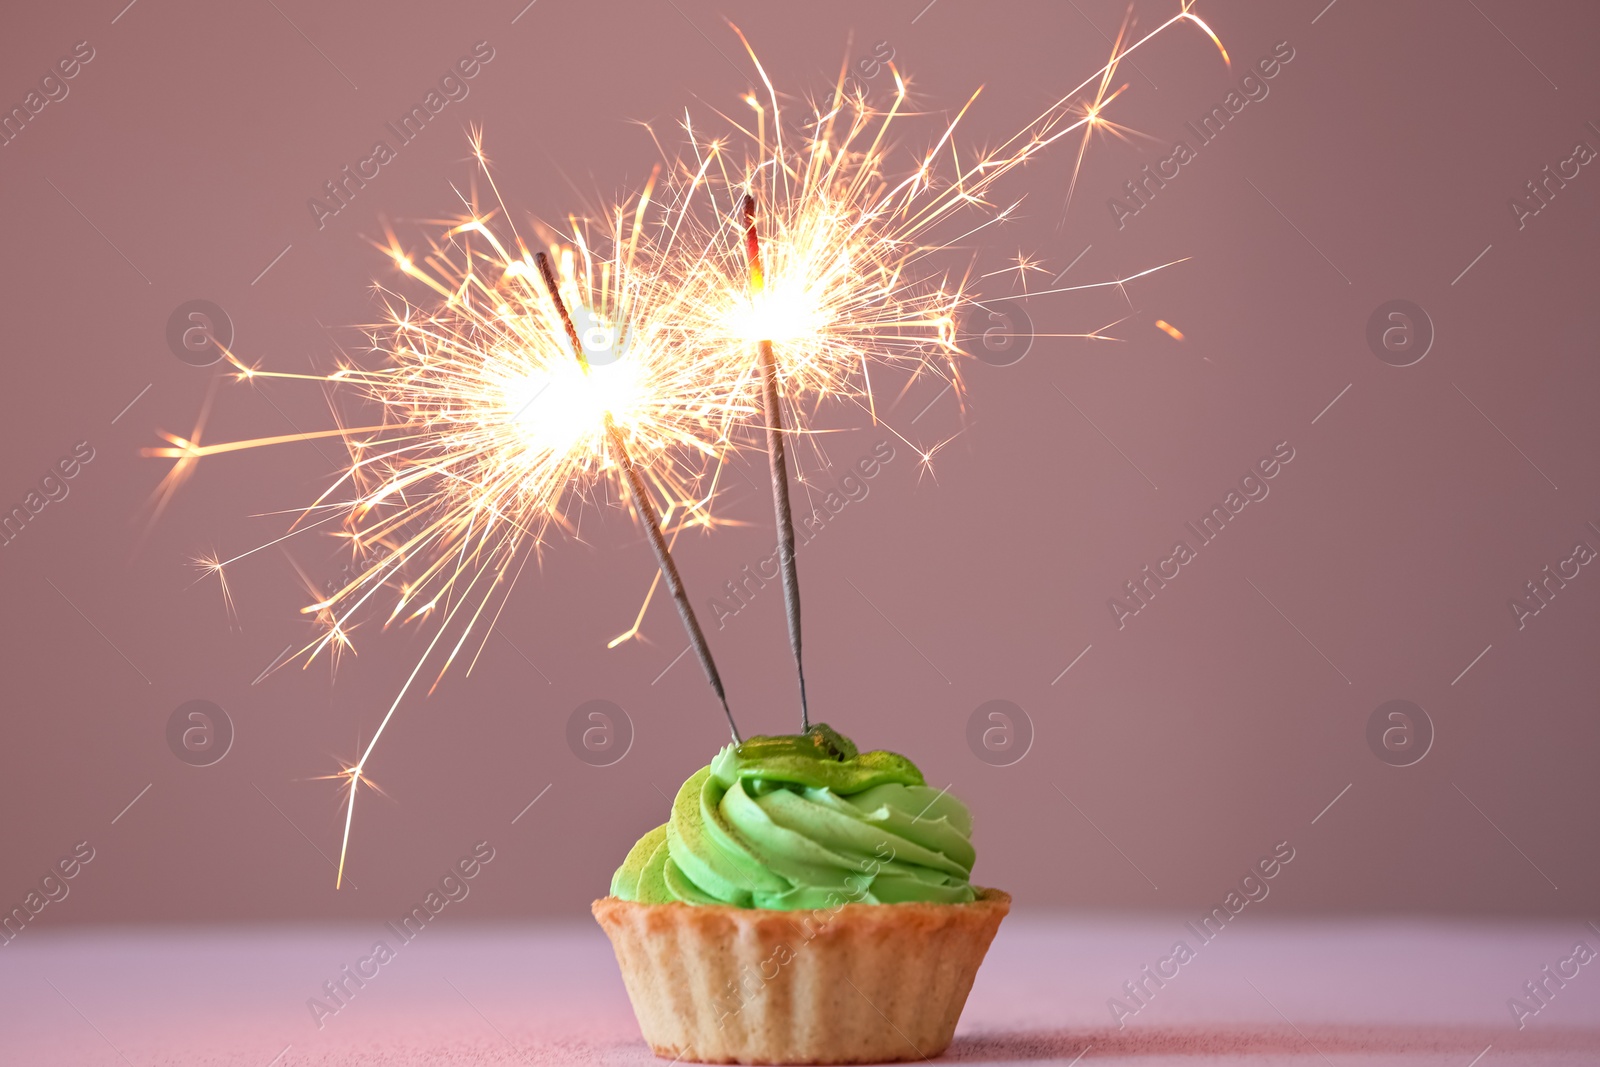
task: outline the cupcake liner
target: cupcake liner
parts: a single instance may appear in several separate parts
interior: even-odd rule
[[[777,911],[715,905],[643,904],[608,897],[594,902],[593,913],[611,940],[643,1037],[658,1056],[691,1062],[761,1064],[841,1064],[920,1060],[939,1055],[948,1046],[978,968],[1011,902],[1008,893],[983,888],[973,903],[846,904],[832,909]]]

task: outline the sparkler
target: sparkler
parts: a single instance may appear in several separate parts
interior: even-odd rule
[[[830,398],[858,404],[876,421],[875,373],[904,370],[906,389],[926,373],[945,378],[965,407],[958,325],[965,310],[982,306],[967,278],[949,274],[947,255],[1014,212],[990,201],[996,181],[1065,137],[1080,133],[1074,181],[1094,131],[1123,133],[1104,113],[1121,92],[1114,75],[1123,59],[1171,27],[1189,23],[1216,37],[1182,0],[1180,12],[1134,42],[1119,34],[1109,61],[998,148],[973,155],[958,151],[954,133],[977,97],[969,98],[923,153],[901,159],[894,140],[908,111],[906,83],[891,64],[895,93],[885,111],[846,91],[843,69],[829,101],[811,109],[804,138],[786,137],[777,94],[749,43],[739,34],[766,88],[766,103],[749,96],[755,130],[731,121],[737,137],[703,141],[686,119],[687,148],[666,178],[668,196],[657,202],[652,184],[589,223],[571,220],[570,232],[535,254],[517,234],[501,239],[505,205],[495,188],[496,212],[476,203],[416,257],[391,234],[385,249],[403,275],[435,294],[427,308],[384,290],[389,321],[373,332],[381,366],[343,356],[332,373],[271,373],[225,353],[241,380],[297,379],[353,391],[382,414],[371,424],[204,445],[198,429],[145,453],[174,459],[158,493],[168,500],[207,455],[337,437],[350,461],[277,542],[329,525],[348,544],[353,575],[303,609],[323,632],[297,653],[303,663],[353,647],[352,633],[373,614],[389,625],[422,622],[435,631],[358,758],[333,775],[347,791],[339,878],[348,853],[356,797],[377,743],[429,664],[437,664],[433,687],[475,636],[479,655],[523,567],[553,530],[571,530],[586,501],[613,488],[628,494],[659,566],[640,615],[663,580],[737,739],[723,687],[670,555],[666,532],[716,524],[710,509],[721,462],[763,418],[803,721],[808,723],[788,479],[788,442],[805,440],[808,410]],[[216,576],[259,549],[204,564]],[[495,185],[476,134],[473,149],[490,187]],[[1032,294],[1123,285],[1122,279]],[[755,232],[755,199],[762,203],[762,235]]]
[[[809,726],[787,450],[784,401],[803,419],[803,401],[842,396],[862,405],[877,420],[872,384],[874,366],[907,370],[906,389],[922,373],[940,374],[962,395],[958,325],[963,311],[979,303],[962,281],[951,281],[932,259],[1007,216],[1014,206],[996,209],[985,200],[997,179],[1075,130],[1083,131],[1066,197],[1069,204],[1091,135],[1099,129],[1122,137],[1126,129],[1107,120],[1104,112],[1123,90],[1114,76],[1125,57],[1170,27],[1190,21],[1222,45],[1184,0],[1179,13],[1131,45],[1126,24],[1113,44],[1112,58],[998,150],[961,161],[953,136],[971,98],[918,162],[896,182],[888,146],[907,99],[905,83],[891,64],[897,92],[886,112],[869,107],[861,93],[847,94],[843,69],[827,106],[813,108],[799,146],[786,142],[778,95],[748,40],[734,26],[767,90],[767,103],[746,97],[757,118],[755,132],[738,126],[755,150],[741,162],[721,139],[700,143],[686,120],[694,155],[676,167],[677,217],[663,243],[702,249],[687,271],[694,297],[674,324],[691,340],[728,353],[731,404],[762,412],[787,625],[800,694],[803,730]],[[938,234],[965,208],[989,209],[990,217],[951,237]],[[756,188],[765,194],[771,231],[763,242],[756,224]],[[740,204],[738,230],[724,220],[723,205]],[[1097,86],[1089,102],[1076,98],[1089,85]],[[940,164],[946,153],[956,162],[947,174]],[[702,196],[709,211],[696,213],[696,198]],[[919,450],[926,465],[935,450]]]
[[[1123,90],[1114,76],[1126,58],[1172,27],[1192,23],[1228,57],[1215,33],[1182,1],[1179,12],[1133,42],[1125,25],[1108,61],[994,150],[966,154],[955,136],[978,96],[975,92],[920,153],[902,158],[895,142],[910,112],[906,83],[891,62],[894,98],[881,110],[868,104],[862,90],[846,91],[848,68],[842,68],[829,99],[810,106],[800,136],[785,136],[785,117],[778,94],[749,41],[734,27],[765,88],[765,97],[745,96],[756,121],[748,126],[728,117],[733,137],[704,138],[686,117],[689,149],[674,161],[669,180],[677,202],[663,248],[689,261],[683,269],[695,298],[684,301],[671,328],[726,355],[730,406],[762,412],[768,453],[803,432],[808,409],[832,398],[857,403],[877,422],[874,376],[890,369],[905,372],[904,390],[925,374],[942,377],[965,406],[960,328],[964,315],[984,305],[967,277],[950,274],[949,254],[1013,214],[1019,202],[994,203],[997,181],[1066,137],[1080,134],[1068,196],[1072,191],[1093,133],[1125,134],[1105,113]],[[773,377],[797,424],[785,428],[768,395]],[[731,208],[760,200],[763,235],[753,244],[752,215]],[[785,570],[785,591],[798,664],[797,600],[789,600],[791,567]],[[1035,296],[1126,284],[1126,278],[1034,292]],[[775,504],[780,483],[773,465]]]
[[[662,527],[712,523],[702,484],[721,461],[723,427],[746,413],[725,411],[712,359],[662,327],[682,295],[655,260],[644,227],[650,188],[592,227],[574,220],[570,237],[535,255],[519,236],[504,241],[493,224],[498,213],[470,204],[470,213],[414,257],[390,234],[386,250],[401,273],[432,291],[437,301],[425,307],[386,291],[389,321],[373,331],[378,367],[344,356],[331,374],[263,371],[226,352],[241,381],[303,380],[353,392],[383,414],[374,422],[251,440],[201,444],[199,431],[166,437],[169,446],[143,451],[175,460],[159,491],[169,497],[206,456],[335,437],[349,450],[349,463],[274,544],[325,526],[347,541],[352,575],[304,608],[322,632],[293,656],[305,663],[352,648],[352,633],[373,615],[388,626],[425,622],[434,632],[358,757],[331,776],[342,783],[345,811],[339,881],[347,858],[357,794],[372,783],[365,770],[390,723],[432,664],[434,687],[464,649],[476,660],[522,569],[554,530],[571,530],[588,500],[614,486],[629,494],[681,611],[687,609],[680,579],[665,550]],[[691,612],[684,618],[726,714],[725,694]],[[226,581],[226,570],[265,546],[224,559],[208,558],[205,569]]]
[[[810,729],[802,653],[801,612],[798,579],[795,561],[795,536],[790,497],[777,366],[770,337],[757,341],[770,478],[778,536],[778,550],[790,643],[796,666],[802,717],[802,734]],[[747,193],[742,204],[746,253],[752,298],[759,299],[765,290],[754,197]]]
[[[735,743],[742,741],[729,707],[724,687],[707,642],[687,595],[680,574],[663,535],[660,518],[641,474],[629,454],[625,440],[617,428],[611,414],[608,410],[604,415],[605,433],[613,461],[621,468],[636,512],[644,525],[661,574],[665,578],[682,622],[711,687],[721,703]],[[590,363],[561,294],[560,285],[546,253],[538,252],[535,257],[539,272],[585,375],[590,373]]]

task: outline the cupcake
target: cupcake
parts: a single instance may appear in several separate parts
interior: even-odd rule
[[[919,769],[902,755],[884,751],[859,752],[848,739],[821,724],[800,735],[757,737],[724,748],[677,791],[669,821],[640,838],[613,877],[610,895],[594,903],[593,913],[610,938],[643,1035],[657,1056],[714,1063],[846,1064],[931,1058],[947,1048],[978,968],[1011,900],[1004,892],[972,886],[971,816],[959,799],[927,786]]]

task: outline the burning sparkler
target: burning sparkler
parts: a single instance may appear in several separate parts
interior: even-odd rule
[[[724,686],[705,637],[686,593],[682,579],[665,540],[660,519],[642,475],[630,456],[625,439],[619,431],[611,414],[608,410],[603,415],[607,443],[613,460],[623,471],[627,487],[636,512],[644,525],[661,574],[666,580],[683,625],[710,684],[722,706],[735,742],[742,740],[729,707]],[[555,306],[578,361],[586,374],[590,373],[590,364],[560,291],[560,285],[546,253],[538,252],[535,257],[541,277]]]
[[[790,496],[778,373],[771,338],[761,338],[758,342],[762,405],[765,422],[770,476],[778,534],[778,555],[782,575],[788,633],[797,671],[803,733],[810,729],[803,664],[800,597],[795,559],[795,537]],[[754,196],[746,194],[742,206],[745,234],[745,245],[752,298],[761,299],[765,286],[760,245],[756,224]]]
[[[807,403],[838,396],[861,404],[876,421],[873,368],[899,368],[907,373],[906,388],[922,374],[939,374],[962,397],[960,320],[979,301],[943,261],[954,247],[1007,217],[1016,205],[996,207],[988,197],[997,180],[1070,133],[1082,131],[1066,200],[1069,204],[1091,135],[1098,130],[1121,136],[1126,131],[1103,114],[1124,88],[1114,84],[1119,65],[1129,54],[1172,26],[1190,22],[1221,43],[1184,0],[1179,13],[1131,45],[1126,24],[1114,42],[1111,59],[1000,148],[962,161],[954,136],[975,95],[909,168],[893,165],[891,133],[905,117],[906,85],[891,63],[897,93],[886,111],[870,108],[861,92],[848,93],[843,69],[826,106],[813,106],[799,138],[786,140],[778,95],[748,40],[734,27],[766,89],[767,101],[745,97],[756,118],[754,132],[733,122],[751,149],[742,160],[725,139],[697,140],[691,120],[685,122],[692,151],[672,172],[678,207],[662,246],[698,250],[685,270],[687,299],[673,325],[685,339],[728,354],[729,409],[760,411],[771,482],[787,623],[799,688],[803,730],[809,723],[786,443],[785,401],[801,420]],[[762,196],[765,240],[757,233],[757,191]],[[739,203],[736,223],[729,223],[727,208]],[[1097,284],[1121,286],[1130,278]],[[1094,84],[1090,99],[1078,96]]]
[[[1018,202],[995,203],[999,179],[1070,135],[1080,134],[1073,183],[1094,132],[1122,133],[1104,113],[1125,87],[1116,86],[1115,72],[1130,55],[1173,26],[1192,23],[1223,49],[1215,34],[1183,0],[1180,12],[1131,43],[1126,25],[1114,43],[1111,59],[998,148],[966,155],[955,134],[977,98],[974,93],[942,129],[935,127],[924,151],[903,157],[897,145],[903,124],[920,117],[907,110],[907,85],[891,63],[896,95],[883,110],[848,90],[845,67],[826,102],[810,105],[799,135],[788,134],[779,96],[754,50],[734,26],[765,88],[765,99],[747,95],[754,124],[729,119],[731,135],[704,138],[686,116],[687,147],[668,172],[670,210],[658,242],[664,255],[676,258],[686,294],[668,328],[680,334],[686,347],[700,345],[725,355],[726,408],[762,413],[769,454],[789,436],[803,433],[806,410],[827,399],[851,400],[877,420],[873,375],[895,368],[906,373],[905,389],[924,374],[941,376],[963,398],[960,325],[965,315],[983,305],[969,278],[953,275],[950,254],[1014,213]],[[786,428],[767,395],[773,379],[797,424]],[[1124,285],[1125,279],[1033,292],[1034,297],[1082,289]],[[758,242],[745,204],[761,204],[761,236]]]
[[[375,613],[388,625],[430,619],[434,634],[358,758],[339,772],[347,793],[340,879],[358,790],[371,782],[363,774],[383,733],[429,664],[435,667],[434,686],[472,639],[486,640],[521,569],[555,529],[568,529],[587,500],[614,487],[627,494],[639,516],[725,714],[726,696],[665,545],[662,525],[711,522],[702,483],[720,460],[718,443],[728,422],[745,414],[724,410],[711,356],[684,349],[662,325],[681,296],[653,259],[642,231],[650,190],[613,210],[599,249],[575,220],[572,240],[533,254],[519,236],[504,241],[493,225],[496,213],[476,207],[419,256],[408,254],[391,233],[387,250],[400,271],[436,294],[428,307],[389,292],[389,321],[374,337],[384,360],[375,368],[346,357],[331,374],[262,371],[227,353],[241,380],[303,379],[351,389],[383,414],[379,422],[302,434],[204,445],[197,438],[168,435],[169,446],[144,452],[177,460],[162,486],[170,494],[203,456],[335,436],[349,449],[349,464],[279,541],[335,521],[356,563],[350,578],[303,609],[322,631],[297,654],[303,663],[348,646],[351,630]],[[218,575],[253,551],[207,564]]]

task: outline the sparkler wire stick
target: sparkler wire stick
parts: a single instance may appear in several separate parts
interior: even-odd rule
[[[802,656],[801,608],[795,554],[795,540],[777,372],[772,340],[761,339],[758,346],[767,447],[788,630],[797,672],[802,716],[802,734],[809,729],[809,716]],[[763,267],[755,216],[756,208],[754,196],[747,193],[743,201],[745,247],[751,296],[758,296],[764,289]]]
[[[685,590],[683,581],[663,535],[660,518],[641,474],[633,462],[621,433],[608,411],[605,416],[605,427],[609,446],[614,459],[622,470],[635,508],[645,526],[661,575],[666,581],[682,622],[710,685],[721,703],[735,743],[742,740],[728,704],[724,687],[707,642]],[[543,282],[558,312],[577,359],[587,375],[591,367],[567,307],[559,292],[559,284],[548,255],[539,251],[535,257]]]

